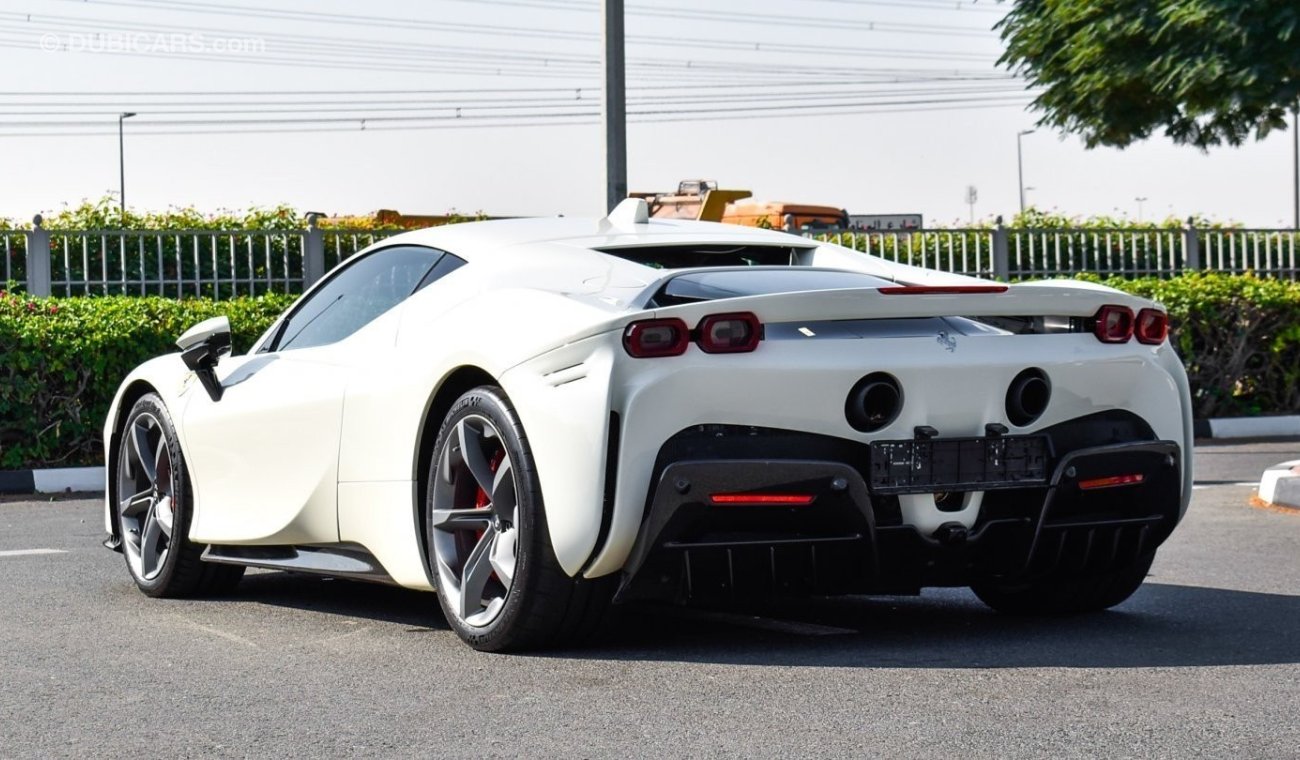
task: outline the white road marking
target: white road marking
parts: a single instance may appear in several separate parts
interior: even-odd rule
[[[257,644],[243,637],[209,626],[204,625],[182,618],[178,618],[180,622],[190,627],[221,638],[229,640],[254,649],[261,649]]]
[[[1223,483],[1193,484],[1193,490],[1203,490],[1215,487],[1220,487],[1224,486],[1231,487],[1258,487],[1259,481],[1239,481],[1237,482]]]
[[[353,630],[342,633],[330,635],[316,640],[314,643],[321,646],[329,646],[339,642],[344,639],[363,633],[368,632],[369,628],[367,625]]]
[[[63,550],[40,548],[42,549],[5,550],[0,552],[0,558],[6,557],[10,557],[57,554],[67,553],[67,550]]]

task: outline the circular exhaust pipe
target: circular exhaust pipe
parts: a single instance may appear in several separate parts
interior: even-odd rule
[[[1050,383],[1046,375],[1041,369],[1031,368],[1022,371],[1014,378],[1007,391],[1005,406],[1008,419],[1015,425],[1019,427],[1027,426],[1039,418],[1047,408],[1051,395]]]
[[[845,414],[850,425],[855,429],[862,432],[872,432],[885,427],[896,419],[901,410],[903,402],[902,390],[896,378],[886,373],[878,372],[863,377],[851,389],[845,404]]]

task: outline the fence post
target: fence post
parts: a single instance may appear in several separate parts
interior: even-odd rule
[[[26,233],[26,261],[27,293],[33,296],[46,297],[52,294],[51,275],[51,258],[50,239],[48,231],[42,227],[43,217],[38,214],[33,217],[33,228]]]
[[[309,212],[306,216],[307,226],[303,239],[303,268],[304,278],[303,287],[304,291],[324,275],[324,249],[323,232],[318,226],[319,214]]]
[[[1189,217],[1184,230],[1184,270],[1197,270],[1201,269],[1199,238],[1196,230],[1194,217]]]
[[[1003,221],[1003,217],[999,215],[996,219],[996,225],[992,232],[992,262],[994,279],[1009,280],[1009,256],[1008,233]]]

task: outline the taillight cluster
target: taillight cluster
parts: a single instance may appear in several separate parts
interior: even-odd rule
[[[710,315],[703,318],[694,330],[689,329],[683,319],[671,318],[642,320],[629,324],[624,333],[623,343],[628,355],[637,358],[650,358],[682,355],[693,341],[703,351],[711,354],[752,352],[762,338],[762,324],[754,314],[747,312]]]
[[[1129,307],[1121,305],[1105,305],[1096,313],[1094,331],[1097,339],[1105,343],[1125,343],[1135,337],[1141,344],[1158,345],[1164,342],[1168,333],[1168,315],[1159,309],[1145,308],[1135,314]]]

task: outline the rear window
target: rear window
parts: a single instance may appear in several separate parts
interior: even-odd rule
[[[738,266],[786,266],[795,264],[797,253],[809,249],[783,246],[697,244],[679,245],[623,247],[596,249],[601,252],[650,267],[666,269]]]
[[[763,268],[765,269],[688,272],[674,277],[665,283],[647,304],[647,309],[729,298],[797,292],[859,288],[878,288],[896,284],[890,281],[864,273],[836,270],[801,268]]]

